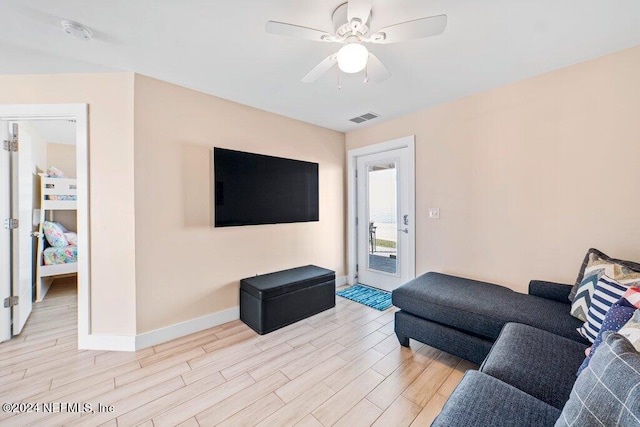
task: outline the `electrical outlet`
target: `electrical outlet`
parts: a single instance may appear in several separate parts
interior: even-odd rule
[[[429,208],[428,214],[430,219],[440,219],[440,209],[438,208]]]

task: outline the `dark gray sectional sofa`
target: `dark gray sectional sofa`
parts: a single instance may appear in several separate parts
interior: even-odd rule
[[[506,322],[515,322],[531,326],[584,344],[588,342],[575,331],[583,323],[570,315],[570,303],[567,299],[572,286],[542,281],[530,281],[528,296],[499,285],[437,273],[431,271],[403,285],[392,293],[392,304],[402,310],[396,312],[395,331],[401,344],[407,346],[409,337],[478,364],[483,362]]]
[[[585,357],[584,352],[589,344],[575,330],[583,323],[571,316],[568,295],[572,286],[540,281],[531,281],[528,296],[493,284],[436,273],[427,273],[395,290],[392,295],[393,304],[401,310],[396,312],[395,331],[401,344],[407,346],[411,338],[482,365],[478,371],[468,371],[432,426],[553,426],[558,419],[576,381],[576,372]]]

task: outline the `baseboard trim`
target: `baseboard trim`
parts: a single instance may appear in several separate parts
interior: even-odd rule
[[[79,337],[78,345],[78,349],[115,351],[135,351],[136,336],[130,335],[126,336],[91,334]]]
[[[94,334],[90,334],[80,338],[77,346],[82,349],[95,350],[120,351],[134,351],[146,348],[210,328],[238,319],[240,314],[239,305],[231,308],[204,316],[168,326],[134,336],[102,335]],[[347,285],[347,276],[340,276],[336,278],[336,287]]]
[[[135,338],[135,350],[139,350],[197,332],[235,320],[239,319],[239,305],[228,309],[190,320],[175,324],[137,335]]]

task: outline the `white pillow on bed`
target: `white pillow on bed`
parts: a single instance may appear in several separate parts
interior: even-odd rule
[[[43,230],[45,237],[48,242],[50,246],[57,247],[61,247],[68,246],[68,243],[63,231],[60,227],[58,223],[45,221],[43,223]]]
[[[66,238],[69,245],[76,245],[77,247],[77,234],[74,232],[65,232],[64,235]]]
[[[66,178],[65,174],[59,169],[53,166],[52,166],[48,168],[47,172],[47,176],[51,178]]]

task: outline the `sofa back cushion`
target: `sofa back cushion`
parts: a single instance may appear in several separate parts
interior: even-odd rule
[[[640,426],[640,355],[626,338],[618,334],[610,332],[605,334],[603,344],[599,346],[588,366],[577,379],[571,392],[570,398],[564,408],[560,417],[556,423],[556,427],[573,426]]]

